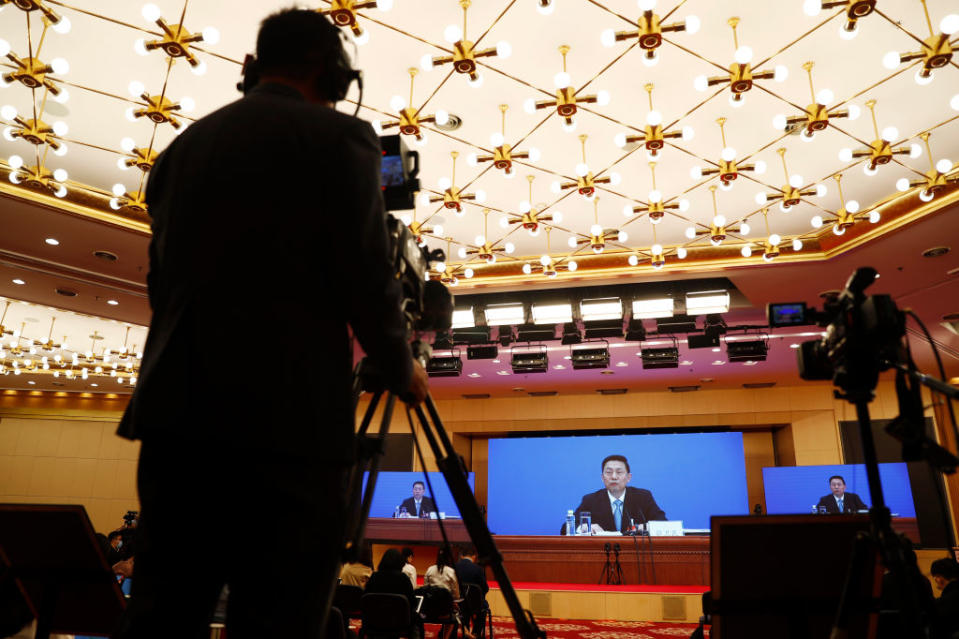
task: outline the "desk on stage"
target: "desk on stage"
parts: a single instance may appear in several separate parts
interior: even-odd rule
[[[540,582],[582,584],[594,584],[598,582],[606,560],[605,543],[620,544],[619,558],[624,584],[677,585],[709,585],[710,571],[710,536],[653,537],[650,550],[649,539],[613,536],[509,536],[495,535],[494,540],[504,559],[505,566],[511,580],[518,582]],[[438,545],[442,540],[437,520],[424,519],[380,519],[370,518],[367,527],[367,539],[375,544],[393,544]],[[446,519],[444,523],[450,543],[469,542],[469,536],[461,519]],[[915,518],[895,518],[892,527],[918,542],[918,533]],[[639,545],[638,559],[635,544]]]

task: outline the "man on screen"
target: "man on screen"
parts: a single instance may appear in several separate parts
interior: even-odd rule
[[[667,520],[666,515],[656,503],[650,491],[627,486],[632,476],[627,458],[621,455],[609,455],[601,462],[603,489],[583,496],[580,504],[575,511],[575,519],[578,526],[581,512],[591,512],[592,533],[611,531],[627,532],[630,528],[632,519],[635,525],[643,525],[650,520]]]
[[[830,514],[855,513],[861,510],[868,510],[868,507],[856,493],[846,492],[846,486],[843,476],[835,475],[829,478],[829,485],[831,490],[831,494],[821,497],[817,505],[820,513],[824,507],[825,511]]]
[[[416,517],[429,516],[429,513],[435,512],[435,506],[432,499],[428,496],[424,496],[425,490],[425,484],[421,481],[415,481],[412,487],[413,496],[406,499],[400,504],[401,512],[404,507],[407,513],[410,517]]]

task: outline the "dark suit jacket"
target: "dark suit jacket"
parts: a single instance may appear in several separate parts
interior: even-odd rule
[[[661,510],[655,501],[650,491],[627,486],[624,498],[621,532],[625,532],[629,526],[629,519],[634,518],[638,524],[644,521],[667,520],[665,512]],[[580,504],[575,511],[576,525],[579,526],[580,513],[584,511],[591,513],[591,522],[600,525],[604,530],[611,531],[616,530],[612,508],[606,488],[584,495]],[[561,534],[565,532],[565,523],[561,530]]]
[[[421,515],[424,511],[425,513],[436,512],[435,505],[430,497],[424,495],[421,501]],[[409,497],[403,501],[400,505],[401,508],[406,508],[408,513],[413,517],[417,516],[415,501],[413,497]]]
[[[860,510],[867,510],[868,507],[857,494],[849,492],[845,492],[843,498],[844,502],[843,504],[845,512],[850,513],[854,513]],[[831,494],[821,497],[816,508],[824,506],[829,514],[840,514],[838,508],[835,497]]]
[[[153,315],[136,388],[117,433],[131,439],[216,443],[342,463],[353,459],[352,354],[348,325],[393,392],[406,391],[413,370],[400,307],[401,289],[392,276],[379,178],[380,147],[369,123],[307,101],[295,89],[279,84],[262,84],[247,95],[192,124],[157,158],[145,194],[152,220],[148,288]],[[264,365],[254,371],[250,354]]]
[[[942,591],[940,597],[935,600],[935,608],[937,616],[937,622],[940,629],[944,634],[943,636],[949,636],[944,633],[959,631],[959,581],[952,581],[945,586]]]
[[[417,602],[414,596],[414,591],[410,580],[406,575],[399,571],[390,571],[380,570],[373,573],[368,581],[364,590],[365,593],[386,593],[399,594],[405,596],[408,600],[410,604],[411,621],[418,621],[418,616],[415,611]]]
[[[484,595],[489,591],[485,570],[483,567],[465,558],[461,558],[456,563],[454,567],[460,586],[460,592],[465,593],[465,584],[474,584],[479,586]]]

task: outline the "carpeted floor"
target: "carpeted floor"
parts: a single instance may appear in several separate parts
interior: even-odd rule
[[[698,624],[630,621],[574,620],[543,618],[537,620],[538,627],[546,632],[548,639],[664,639],[674,637],[687,639],[692,633]],[[493,630],[494,639],[520,639],[510,617],[494,617]],[[426,639],[437,639],[440,625],[426,624]],[[353,629],[358,630],[358,622],[350,622]],[[704,636],[709,637],[708,627]]]

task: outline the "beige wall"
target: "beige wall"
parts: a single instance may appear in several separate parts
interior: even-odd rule
[[[136,466],[139,445],[115,436],[116,420],[94,417],[60,416],[53,417],[0,415],[0,502],[63,504],[79,504],[84,505],[97,532],[108,532],[122,525],[122,516],[128,510],[138,509],[135,486]]]

